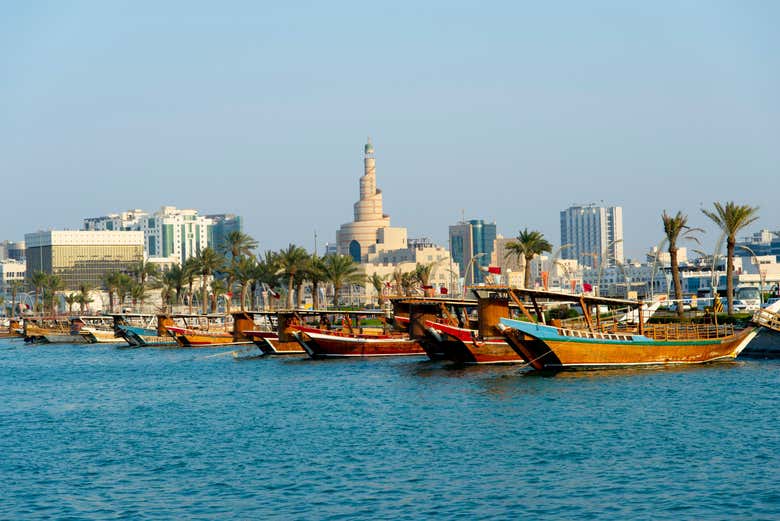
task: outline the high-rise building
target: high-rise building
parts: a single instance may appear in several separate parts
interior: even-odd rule
[[[100,287],[104,273],[116,271],[129,273],[143,258],[144,234],[139,231],[44,231],[24,235],[27,248],[27,276],[40,271],[61,276],[66,290],[75,291],[83,283],[95,287]]]
[[[144,246],[146,255],[149,259],[162,265],[181,264],[207,247],[218,249],[222,244],[226,235],[233,230],[242,231],[242,218],[232,214],[221,214],[202,216],[194,209],[181,209],[171,206],[165,206],[151,214],[139,209],[98,217],[84,219],[83,226],[84,231],[141,231],[144,235]]]
[[[478,283],[483,281],[483,272],[478,268],[489,266],[497,233],[496,223],[485,223],[481,218],[467,221],[463,221],[449,227],[450,249],[453,261],[460,265],[460,276],[464,278],[466,284]]]
[[[0,260],[7,259],[12,259],[20,261],[23,261],[25,257],[25,245],[24,241],[10,241],[6,240],[0,243]]]
[[[224,247],[226,236],[233,231],[242,232],[243,227],[242,222],[242,218],[233,214],[212,214],[205,217],[211,220],[212,223],[209,228],[208,245],[219,252]]]
[[[584,206],[573,206],[560,212],[561,226],[561,258],[575,260],[585,266],[594,268],[600,265],[611,266],[624,262],[622,241],[623,237],[622,212],[622,207],[603,207],[593,204]]]
[[[337,249],[340,254],[351,256],[357,262],[365,262],[368,254],[383,250],[392,250],[406,248],[407,244],[407,232],[405,228],[395,227],[390,227],[390,217],[383,213],[383,200],[381,190],[376,188],[376,179],[374,149],[370,137],[364,148],[364,172],[360,180],[360,190],[359,199],[354,205],[354,221],[343,224],[337,232]]]

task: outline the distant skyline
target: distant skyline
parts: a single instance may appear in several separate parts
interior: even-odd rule
[[[577,202],[623,206],[625,256],[639,258],[662,238],[661,211],[685,211],[692,225],[708,229],[707,248],[718,236],[699,208],[729,200],[759,206],[760,221],[744,234],[763,228],[780,229],[780,35],[776,29],[780,4],[768,2],[651,3],[595,2],[470,4],[461,2],[371,4],[361,3],[271,5],[249,2],[214,5],[175,2],[118,2],[20,3],[5,5],[0,20],[0,169],[3,173],[0,239],[17,240],[41,228],[80,228],[82,219],[138,207],[152,211],[166,204],[207,213],[233,212],[244,217],[245,230],[261,242],[261,249],[279,249],[291,241],[312,250],[315,230],[321,248],[352,215],[366,137],[371,135],[376,149],[377,186],[384,191],[384,206],[394,225],[408,228],[410,237],[427,236],[446,246],[448,227],[464,217],[496,221],[501,234],[512,237],[521,228],[539,229],[555,244],[560,239],[559,212]]]

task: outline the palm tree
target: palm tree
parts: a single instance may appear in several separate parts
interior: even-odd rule
[[[102,280],[103,286],[108,293],[109,299],[109,308],[110,312],[114,312],[114,295],[117,291],[119,287],[119,272],[107,272],[103,274]]]
[[[234,280],[239,283],[241,288],[240,295],[240,307],[241,311],[245,311],[246,301],[249,289],[258,274],[258,263],[254,257],[241,257],[234,262],[230,269],[233,274]]]
[[[759,207],[753,207],[746,205],[738,205],[732,201],[723,205],[717,202],[714,203],[714,211],[702,209],[702,212],[716,224],[726,234],[727,246],[727,289],[728,315],[733,315],[733,275],[734,267],[733,262],[736,243],[736,236],[740,231],[756,221],[758,218],[757,212]]]
[[[287,309],[292,309],[293,305],[293,294],[295,278],[299,271],[305,269],[308,257],[308,254],[304,248],[297,246],[293,244],[289,244],[287,248],[279,252],[276,258],[278,265],[278,273],[288,277]]]
[[[207,314],[208,308],[207,281],[213,274],[223,268],[225,261],[224,257],[213,249],[209,247],[204,249],[195,257],[196,261],[197,272],[201,277],[201,288],[202,310],[203,314]]]
[[[92,287],[84,283],[79,285],[79,290],[77,302],[80,307],[80,313],[84,314],[86,306],[93,301],[90,295],[91,290],[92,292]]]
[[[252,273],[252,281],[250,285],[252,296],[256,295],[256,290],[258,285],[263,284],[273,288],[278,287],[278,268],[277,255],[275,252],[268,250],[257,259],[256,265]],[[252,306],[256,307],[253,299]]]
[[[417,263],[413,272],[415,277],[419,283],[422,287],[425,294],[430,296],[434,296],[431,294],[429,295],[430,290],[429,287],[430,278],[434,268],[438,262],[430,262],[432,263],[423,264]]]
[[[175,303],[177,304],[181,303],[181,299],[183,288],[185,285],[185,273],[181,266],[177,265],[173,265],[162,277],[162,290],[165,294],[163,301],[170,301],[171,293],[173,293],[175,297]]]
[[[16,300],[18,293],[23,287],[24,282],[21,280],[11,280],[9,284],[12,299],[11,312],[12,317],[16,314]]]
[[[48,275],[44,272],[40,271],[36,271],[30,275],[30,285],[34,288],[35,292],[35,305],[36,311],[39,307],[39,300],[42,295],[42,291],[47,282]]]
[[[521,257],[525,260],[524,273],[524,287],[529,288],[531,284],[531,263],[534,257],[539,254],[552,251],[552,245],[546,240],[541,232],[535,231],[529,231],[527,228],[519,232],[515,241],[509,242],[506,246],[506,257],[514,255],[519,261]]]
[[[319,309],[320,305],[319,298],[319,285],[325,282],[324,267],[324,263],[323,258],[315,254],[314,254],[309,257],[306,269],[307,278],[312,283],[312,309]]]
[[[697,232],[703,232],[702,228],[692,228],[687,225],[687,221],[688,217],[678,210],[676,216],[671,216],[664,210],[662,214],[662,220],[668,244],[668,251],[670,255],[670,261],[677,305],[678,316],[682,319],[684,315],[682,300],[682,287],[680,277],[678,258],[678,241],[681,239],[687,239],[699,242],[698,238],[691,235]]]
[[[353,258],[345,255],[329,255],[324,258],[323,265],[323,271],[325,279],[333,285],[334,289],[333,303],[334,307],[338,307],[338,299],[340,290],[344,284],[357,281],[358,267]]]
[[[182,268],[182,279],[187,287],[187,291],[189,310],[189,314],[192,314],[194,292],[193,294],[193,286],[198,274],[198,265],[196,257],[190,257],[185,262]]]
[[[224,281],[219,279],[213,279],[210,284],[211,300],[211,312],[216,313],[218,309],[218,301],[219,297],[225,294],[227,290],[227,287]]]
[[[253,250],[258,247],[258,242],[250,236],[240,231],[230,231],[225,237],[224,243],[220,247],[220,252],[226,255],[230,255],[231,260],[241,256],[253,256]]]
[[[70,293],[64,297],[64,301],[68,306],[68,314],[71,315],[73,306],[75,304],[78,302],[79,294],[75,293]]]
[[[388,275],[381,276],[376,272],[366,278],[366,282],[367,282],[373,287],[377,294],[378,299],[378,303],[381,307],[384,302],[384,290],[386,286]]]
[[[402,292],[402,288],[404,279],[404,273],[400,267],[396,267],[393,272],[391,277],[394,282],[396,294],[401,296]]]
[[[54,313],[54,309],[56,293],[64,289],[65,285],[63,279],[58,275],[52,274],[47,277],[45,285],[43,289],[44,303],[44,311],[48,302],[50,312]]]
[[[117,293],[120,306],[120,311],[124,305],[128,296],[132,297],[133,289],[137,284],[131,276],[125,273],[119,273],[117,279]]]
[[[418,283],[417,275],[415,271],[403,272],[401,276],[401,281],[400,285],[402,289],[405,296],[411,296],[414,290]]]

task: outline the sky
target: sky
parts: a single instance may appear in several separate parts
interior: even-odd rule
[[[320,251],[342,223],[352,220],[366,138],[371,135],[376,149],[377,181],[394,226],[407,226],[410,237],[429,237],[446,246],[448,226],[464,217],[495,221],[502,235],[511,236],[524,228],[540,230],[555,244],[560,243],[559,212],[572,204],[599,203],[623,206],[625,254],[637,258],[662,239],[661,212],[683,210],[714,244],[717,234],[699,210],[721,200],[759,206],[760,221],[748,231],[780,228],[780,33],[780,3],[768,1],[718,2],[292,2],[96,1],[86,2],[8,2],[0,6],[0,239],[18,240],[36,229],[79,228],[82,219],[138,207],[150,211],[166,205],[244,216],[245,231],[259,240],[262,249],[278,249],[292,242],[311,249],[317,232]]]

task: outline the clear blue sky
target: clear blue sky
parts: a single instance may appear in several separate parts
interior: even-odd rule
[[[559,242],[559,211],[573,203],[601,202],[624,206],[625,251],[636,256],[661,239],[660,211],[686,210],[693,225],[706,225],[699,206],[729,200],[761,206],[759,227],[780,228],[780,2],[452,2],[284,2],[282,7],[258,2],[13,2],[0,6],[0,170],[3,177],[0,238],[17,239],[38,228],[78,228],[82,218],[135,207],[152,210],[164,204],[244,215],[247,231],[273,250],[293,241],[311,248],[314,228],[323,242],[334,239],[339,224],[351,220],[362,168],[362,145],[369,134],[376,145],[378,182],[394,225],[409,227],[410,236],[429,236],[446,245],[447,226],[461,217],[495,220],[504,236],[528,226]]]

